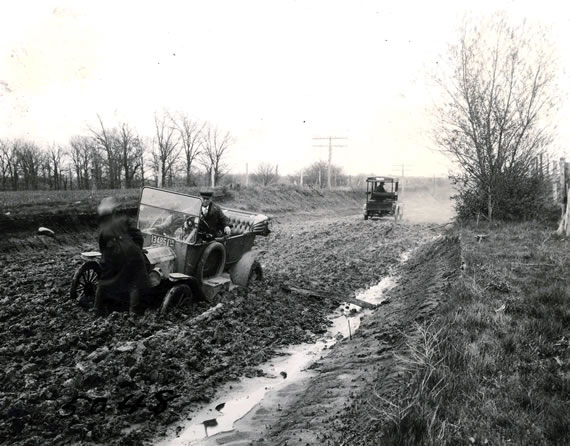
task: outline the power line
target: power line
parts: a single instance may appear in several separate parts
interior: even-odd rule
[[[317,145],[313,144],[313,147],[328,147],[329,149],[328,163],[327,182],[327,187],[330,191],[331,187],[331,176],[332,154],[332,147],[346,147],[346,145],[342,145],[338,144],[334,145],[332,143],[333,140],[345,140],[349,138],[343,137],[336,137],[330,136],[328,137],[313,137],[312,140],[327,140],[329,141],[328,145]]]

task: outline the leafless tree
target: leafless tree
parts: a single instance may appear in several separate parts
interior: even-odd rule
[[[61,189],[62,186],[61,181],[62,161],[65,154],[64,150],[61,146],[53,144],[47,151],[46,162],[47,166],[50,185],[51,188],[57,190]]]
[[[70,139],[70,152],[71,162],[77,178],[78,189],[89,189],[91,180],[91,186],[95,180],[95,173],[91,174],[93,156],[96,150],[93,139],[85,136],[75,136]]]
[[[319,161],[310,165],[308,168],[304,169],[304,181],[306,184],[313,185],[317,186],[321,188],[325,186],[328,173],[328,163],[324,161]],[[343,175],[341,167],[333,165],[331,165],[331,175],[334,179],[334,184],[336,187],[337,179]]]
[[[120,158],[118,154],[118,137],[116,129],[105,128],[105,127],[101,118],[98,114],[97,116],[99,123],[99,129],[91,128],[89,129],[92,135],[93,139],[96,143],[98,148],[105,154],[108,173],[109,186],[112,190],[120,185],[120,177],[121,167]]]
[[[167,179],[171,185],[174,173],[175,165],[178,159],[181,149],[179,142],[178,133],[175,128],[165,114],[159,117],[156,113],[154,117],[155,125],[155,137],[153,143],[153,166],[157,172],[161,172],[161,180],[163,185],[167,184]]]
[[[0,140],[0,166],[1,186],[1,190],[5,190],[7,189],[9,158],[8,154],[9,154],[8,144],[5,140]]]
[[[255,180],[261,185],[266,186],[272,184],[278,177],[275,166],[265,162],[261,162],[257,167],[253,176]]]
[[[38,190],[38,182],[39,172],[44,160],[45,155],[34,142],[24,141],[21,145],[18,151],[18,159],[21,168],[25,186],[26,189]]]
[[[20,172],[19,154],[23,145],[23,141],[17,139],[13,140],[4,142],[3,151],[3,157],[5,164],[5,168],[8,176],[10,180],[10,186],[12,190],[16,190],[19,188]]]
[[[120,157],[125,180],[124,184],[126,188],[132,187],[132,183],[135,175],[139,169],[142,171],[142,163],[141,165],[143,146],[140,138],[126,123],[122,123],[118,133],[117,142],[120,153]]]
[[[192,168],[194,163],[201,152],[201,138],[205,123],[200,124],[199,121],[191,119],[186,115],[182,113],[179,113],[175,116],[171,117],[171,121],[173,125],[177,130],[184,156],[184,167],[186,179],[186,186],[192,186]]]
[[[502,205],[506,189],[511,190],[516,181],[527,177],[532,171],[534,159],[548,148],[552,138],[549,123],[550,114],[555,110],[554,92],[555,77],[552,58],[543,45],[545,35],[527,25],[510,25],[502,14],[475,26],[466,22],[462,30],[459,43],[450,49],[451,60],[454,71],[438,78],[439,83],[445,93],[446,99],[443,105],[437,107],[437,125],[434,133],[437,146],[459,163],[463,173],[457,180],[459,188],[466,194],[484,204],[488,219],[492,220],[497,207]]]
[[[211,177],[213,171],[214,185],[216,185],[221,178],[226,172],[226,166],[222,163],[233,141],[233,139],[229,132],[221,133],[216,126],[214,128],[210,125],[206,125],[203,131],[202,142],[203,153],[201,158],[201,162],[209,176]]]

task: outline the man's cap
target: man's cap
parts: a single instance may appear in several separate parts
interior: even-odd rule
[[[207,198],[211,198],[213,196],[213,192],[211,191],[201,191],[200,194],[202,197]]]
[[[115,198],[113,197],[106,197],[101,200],[101,201],[97,209],[97,211],[99,215],[104,215],[112,213],[113,211],[119,204]]]

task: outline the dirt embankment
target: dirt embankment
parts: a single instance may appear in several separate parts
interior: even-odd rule
[[[60,244],[77,244],[97,227],[96,208],[101,198],[112,194],[118,197],[121,204],[120,211],[136,218],[140,189],[124,191],[96,191],[95,197],[88,191],[75,192],[71,201],[47,195],[43,198],[40,193],[27,197],[23,194],[20,202],[1,206],[0,219],[0,233],[4,234],[0,242],[0,252],[25,251],[30,248],[43,249],[50,241],[37,235],[38,227],[47,227],[56,233],[56,242]],[[360,191],[331,191],[308,188],[279,188],[221,189],[215,192],[215,200],[223,207],[262,213],[272,216],[277,221],[289,221],[291,213],[295,214],[295,219],[304,218],[312,218],[329,214],[334,208],[342,215],[359,213],[366,196]],[[198,189],[194,188],[184,192],[198,194]]]

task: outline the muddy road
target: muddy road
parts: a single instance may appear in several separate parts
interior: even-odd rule
[[[152,444],[185,422],[198,408],[214,400],[221,385],[264,374],[260,366],[284,346],[315,341],[331,324],[327,317],[345,298],[376,284],[389,274],[414,278],[396,286],[391,303],[379,308],[352,340],[340,340],[324,364],[315,366],[317,381],[282,400],[289,404],[264,421],[273,427],[265,432],[238,432],[220,442],[265,442],[269,444],[285,444],[302,439],[306,445],[328,438],[333,444],[352,435],[349,412],[341,410],[372,375],[367,373],[389,361],[383,351],[398,344],[398,337],[412,321],[427,316],[437,304],[437,298],[425,300],[426,293],[438,296],[456,267],[456,243],[447,239],[432,240],[442,233],[442,226],[432,223],[395,225],[389,220],[366,221],[354,210],[333,215],[276,217],[271,236],[257,239],[265,278],[248,289],[236,289],[221,294],[212,302],[201,302],[186,313],[174,313],[161,317],[151,308],[139,319],[130,319],[126,313],[112,313],[108,318],[97,318],[69,301],[69,286],[73,272],[81,263],[79,252],[96,249],[96,232],[82,227],[81,232],[59,233],[57,239],[21,234],[14,236],[0,257],[0,443],[16,445],[71,444]],[[206,318],[196,317],[219,303],[219,309]],[[415,253],[403,267],[402,258],[421,246],[419,257]],[[424,269],[425,257],[436,260],[432,269]],[[338,375],[351,383],[339,390]],[[435,245],[436,252],[421,253],[423,248]],[[308,293],[297,292],[295,288],[312,291]],[[333,392],[329,400],[320,398]]]

